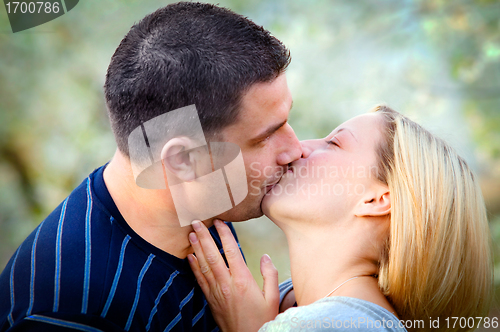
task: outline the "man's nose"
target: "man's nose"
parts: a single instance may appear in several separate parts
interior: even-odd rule
[[[283,166],[301,158],[302,154],[302,147],[291,126],[287,122],[286,127],[285,143],[287,148],[277,156],[277,163]]]

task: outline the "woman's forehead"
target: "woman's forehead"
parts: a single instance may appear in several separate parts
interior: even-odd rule
[[[348,120],[341,124],[332,131],[329,135],[334,135],[338,133],[343,132],[346,134],[350,134],[357,140],[359,136],[369,135],[376,132],[380,132],[382,123],[382,117],[377,113],[368,113],[366,114],[362,114]]]

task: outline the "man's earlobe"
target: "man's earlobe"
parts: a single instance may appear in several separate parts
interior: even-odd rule
[[[381,194],[372,195],[368,195],[361,201],[357,207],[355,215],[358,217],[377,217],[389,215],[391,210],[391,205],[390,192],[387,191]]]
[[[193,181],[196,177],[195,166],[195,162],[190,150],[194,144],[188,137],[177,137],[168,141],[164,146],[161,152],[161,158],[166,171],[173,175],[184,182]]]

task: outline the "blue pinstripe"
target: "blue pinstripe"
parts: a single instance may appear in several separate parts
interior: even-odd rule
[[[135,299],[126,324],[125,329],[127,331],[129,330],[137,307],[140,295],[141,284],[144,276],[148,269],[155,255],[151,254],[150,254],[146,262],[141,270],[137,281],[137,285]]]
[[[85,261],[84,280],[83,291],[82,304],[82,308],[81,313],[85,314],[87,313],[90,282],[90,274],[91,252],[91,219],[92,205],[91,188],[90,190],[91,183],[90,176],[87,179],[87,208],[85,224]]]
[[[210,332],[218,332],[219,331],[219,327],[217,326]]]
[[[170,276],[165,285],[160,292],[157,297],[155,301],[155,305],[151,311],[148,322],[146,327],[146,331],[150,331],[149,330],[151,326],[152,320],[157,311],[157,307],[159,303],[162,296],[167,292],[173,281],[173,280],[179,273],[178,271],[174,271]]]
[[[194,287],[189,294],[180,302],[179,306],[179,310],[180,310],[178,314],[167,326],[164,331],[165,332],[169,331],[180,321],[182,317],[181,312],[180,312],[185,305],[191,300],[194,294]]]
[[[204,304],[201,310],[195,316],[192,320],[192,326],[194,326],[204,314],[205,312],[205,308],[207,304],[206,300],[204,300]]]
[[[54,295],[53,312],[57,312],[59,308],[60,283],[61,263],[61,249],[62,235],[62,231],[65,215],[67,203],[69,196],[63,203],[59,221],[57,231],[56,242],[55,265],[54,288]]]
[[[181,319],[181,313],[179,312],[177,316],[170,322],[164,330],[164,332],[167,332],[171,330]]]
[[[123,265],[125,250],[128,243],[131,237],[127,235],[122,242],[119,261],[118,265],[113,281],[111,289],[101,315],[101,317],[105,317],[108,311],[115,294],[117,286],[121,273]]]
[[[33,242],[31,254],[31,265],[30,286],[30,303],[27,311],[26,316],[30,316],[33,307],[34,301],[34,285],[35,275],[36,253],[36,246],[38,237],[41,229],[43,225],[43,221],[38,228]]]
[[[11,327],[14,324],[12,314],[15,302],[14,289],[14,270],[20,248],[21,247],[19,247],[15,254],[12,266],[11,265],[10,278],[10,296],[11,308],[7,318]]]
[[[33,315],[25,318],[29,320],[41,322],[58,326],[67,327],[76,330],[90,332],[102,332],[102,330],[86,325],[82,324],[55,318],[39,315]]]
[[[179,309],[182,310],[182,309],[185,305],[186,304],[191,300],[194,294],[194,287],[189,294],[182,300],[179,306]]]

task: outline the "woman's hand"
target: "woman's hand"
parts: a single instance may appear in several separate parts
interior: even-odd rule
[[[189,239],[196,255],[188,255],[189,263],[206,298],[212,313],[220,329],[225,332],[231,331],[244,332],[248,331],[255,332],[265,323],[275,318],[278,313],[279,305],[278,273],[267,254],[263,256],[260,263],[261,271],[264,281],[263,291],[261,291],[246,265],[237,244],[229,227],[219,220],[215,220],[214,223],[221,239],[229,268],[226,265],[206,226],[198,221],[193,222],[193,227],[196,233],[189,233]]]

